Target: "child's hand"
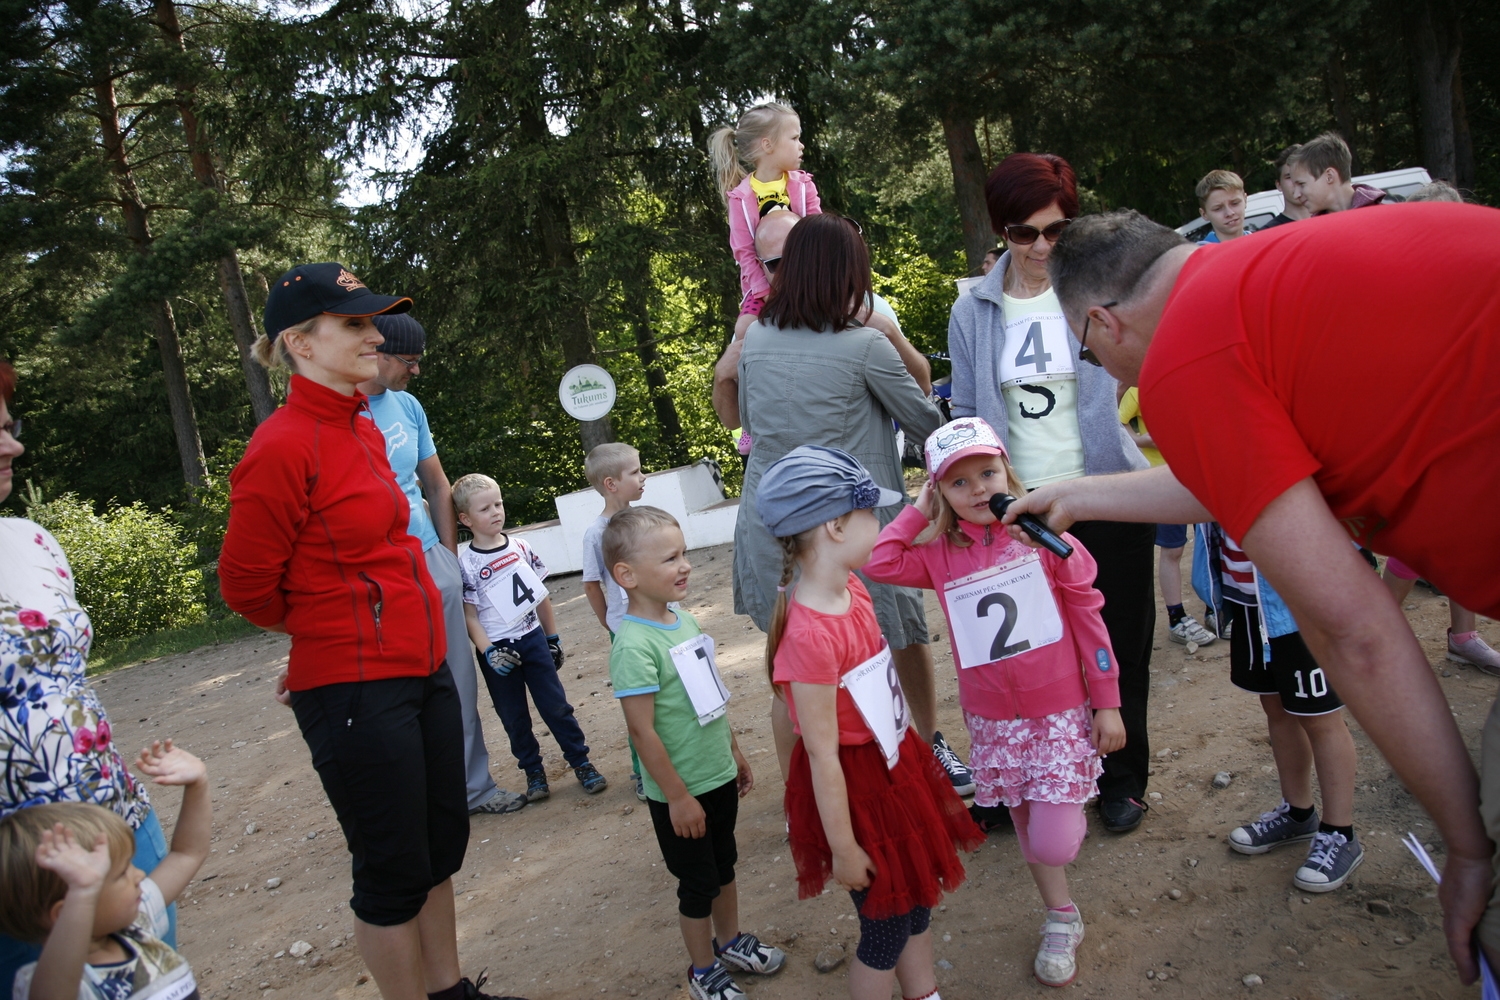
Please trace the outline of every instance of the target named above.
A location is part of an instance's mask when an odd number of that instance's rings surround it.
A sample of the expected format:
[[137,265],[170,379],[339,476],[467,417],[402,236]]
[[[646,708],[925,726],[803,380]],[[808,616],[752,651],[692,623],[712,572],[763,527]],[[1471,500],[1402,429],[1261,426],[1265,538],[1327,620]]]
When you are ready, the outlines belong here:
[[54,872],[67,884],[70,895],[98,895],[113,866],[106,836],[102,833],[98,834],[92,850],[85,850],[71,830],[58,823],[53,829],[42,831],[34,859],[39,867]]
[[691,839],[700,839],[706,835],[706,815],[700,803],[692,795],[686,795],[680,799],[669,802],[669,813],[674,832],[680,837]]
[[522,655],[512,647],[495,644],[491,644],[481,655],[484,662],[494,671],[497,676],[503,677],[507,675],[522,662]]
[[291,702],[291,694],[287,687],[288,669],[283,669],[276,679],[273,694],[274,700],[283,705],[290,706]]
[[142,750],[136,764],[137,769],[144,774],[150,776],[156,784],[189,786],[206,781],[206,767],[203,761],[187,751],[174,746],[169,737],[166,741],[156,741],[148,748]]
[[1091,741],[1101,756],[1121,749],[1126,745],[1126,732],[1118,709],[1111,708],[1094,710]]
[[834,851],[833,856],[833,875],[836,881],[847,890],[854,891],[867,888],[874,877],[878,874],[868,854],[856,844],[847,851]]
[[739,797],[743,798],[751,791],[754,785],[754,780],[751,768],[746,759],[742,754],[736,744],[733,748],[733,754],[737,767],[736,783]]
[[916,509],[930,522],[935,516],[935,489],[933,480],[929,477],[924,484],[915,502]]

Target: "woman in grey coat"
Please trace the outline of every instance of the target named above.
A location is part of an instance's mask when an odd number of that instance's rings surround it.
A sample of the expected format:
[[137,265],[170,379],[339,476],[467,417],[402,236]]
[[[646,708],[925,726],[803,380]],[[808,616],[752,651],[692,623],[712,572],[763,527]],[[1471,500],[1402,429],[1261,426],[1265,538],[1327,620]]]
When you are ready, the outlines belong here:
[[[881,487],[906,492],[892,419],[911,437],[921,441],[941,424],[940,414],[923,393],[884,334],[859,322],[871,291],[868,251],[857,229],[847,220],[826,212],[803,220],[790,230],[765,310],[746,335],[738,369],[741,423],[754,441],[744,480],[735,540],[734,576],[735,612],[749,615],[764,632],[768,627],[783,567],[783,552],[756,515],[755,492],[767,467],[799,445],[812,444],[840,448],[857,458]],[[931,742],[937,742],[932,666],[921,591],[866,582],[920,733]],[[938,756],[958,785],[973,784],[966,770],[943,742]],[[877,511],[884,524],[893,519],[899,507]]]

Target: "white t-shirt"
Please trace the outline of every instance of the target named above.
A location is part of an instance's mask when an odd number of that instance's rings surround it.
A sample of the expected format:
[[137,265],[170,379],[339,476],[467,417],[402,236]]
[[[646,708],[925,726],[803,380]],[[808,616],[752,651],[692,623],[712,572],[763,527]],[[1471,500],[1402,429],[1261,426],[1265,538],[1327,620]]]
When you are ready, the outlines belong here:
[[[463,601],[477,607],[480,623],[491,642],[520,638],[540,626],[533,606],[546,596],[546,588],[532,582],[517,565],[524,562],[536,581],[545,580],[548,572],[543,562],[525,542],[507,534],[505,544],[493,550],[479,550],[470,542],[460,546],[458,555],[463,583]],[[532,604],[533,608],[507,624],[507,611]]]
[[628,604],[628,594],[612,577],[604,563],[602,548],[602,536],[610,518],[602,513],[587,528],[583,539],[582,578],[583,582],[599,582],[606,601],[606,626],[612,634],[618,632]]
[[[126,961],[108,965],[84,965],[77,1000],[199,1000],[200,994],[190,967],[184,958],[159,938],[168,931],[169,920],[162,891],[148,876],[141,883],[141,902],[137,918],[131,926],[112,935],[128,955]],[[20,967],[13,982],[13,1000],[27,1000],[36,968],[36,961]]]
[[1084,452],[1078,420],[1077,378],[1064,315],[1056,291],[1050,288],[1040,295],[1025,300],[1004,294],[1002,311],[1006,343],[1001,353],[1000,381],[1008,418],[1008,450],[1012,466],[1028,489],[1084,475]]

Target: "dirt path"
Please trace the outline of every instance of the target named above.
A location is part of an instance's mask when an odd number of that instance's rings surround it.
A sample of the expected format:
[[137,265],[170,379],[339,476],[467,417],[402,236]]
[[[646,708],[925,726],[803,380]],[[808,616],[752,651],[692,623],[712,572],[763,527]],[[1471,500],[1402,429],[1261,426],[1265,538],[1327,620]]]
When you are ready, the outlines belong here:
[[[1280,801],[1256,699],[1230,687],[1224,643],[1190,656],[1169,641],[1161,619],[1153,674],[1152,734],[1156,759],[1151,812],[1138,832],[1122,837],[1105,834],[1091,811],[1090,836],[1070,874],[1089,929],[1072,995],[1118,998],[1251,995],[1303,999],[1478,996],[1459,985],[1445,952],[1434,888],[1398,840],[1409,829],[1438,849],[1430,824],[1356,727],[1361,756],[1355,817],[1369,857],[1345,889],[1323,896],[1301,894],[1290,884],[1298,849],[1247,859],[1224,846],[1228,830]],[[215,791],[214,851],[181,909],[181,947],[196,968],[204,997],[317,996],[370,1000],[378,996],[352,944],[347,851],[289,710],[272,702],[270,684],[287,652],[287,639],[269,634],[123,669],[100,680],[100,691],[123,747],[171,734],[207,761]],[[673,882],[662,867],[648,817],[629,789],[623,718],[608,689],[607,642],[573,577],[550,581],[568,657],[563,676],[596,760],[612,787],[591,798],[576,785],[550,738],[542,737],[554,796],[511,816],[476,816],[457,896],[460,948],[466,975],[489,969],[490,989],[540,1000],[607,995],[686,997]],[[716,640],[726,681],[734,692],[730,715],[759,783],[742,807],[738,834],[743,925],[789,951],[789,966],[772,980],[740,979],[754,1000],[846,996],[843,971],[819,975],[812,962],[819,949],[858,940],[851,905],[840,891],[799,903],[783,833],[779,778],[766,713],[762,635],[732,611],[728,546],[697,552],[689,607]],[[1053,995],[1029,974],[1042,913],[1012,834],[996,835],[967,861],[970,881],[934,916],[940,987],[948,999]],[[1473,749],[1496,681],[1443,660],[1446,602],[1418,588],[1407,610]],[[961,752],[968,751],[942,618],[929,594],[942,728]],[[521,785],[498,720],[487,703],[482,709],[494,774],[504,788]],[[177,813],[176,794],[155,794],[168,830]],[[1500,626],[1482,619],[1481,634],[1500,647]],[[1226,791],[1209,784],[1221,769],[1235,774]],[[313,947],[299,959],[292,951],[297,941]],[[1251,990],[1241,980],[1254,974],[1264,982]]]

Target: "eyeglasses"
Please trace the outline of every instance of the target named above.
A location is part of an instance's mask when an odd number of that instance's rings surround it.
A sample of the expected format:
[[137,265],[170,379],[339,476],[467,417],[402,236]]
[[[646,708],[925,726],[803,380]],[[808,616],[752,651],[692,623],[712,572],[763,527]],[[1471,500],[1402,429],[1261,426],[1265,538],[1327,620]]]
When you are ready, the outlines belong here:
[[392,354],[391,357],[405,365],[409,373],[415,371],[420,363],[420,356],[409,360],[399,355]]
[[14,439],[20,439],[22,432],[22,420],[18,419],[17,418],[0,425],[0,432],[7,434]]
[[1008,243],[1022,246],[1031,245],[1040,237],[1045,237],[1049,243],[1055,243],[1074,219],[1060,219],[1042,229],[1024,224],[1012,225],[1004,227],[1004,235]]
[[[1079,359],[1097,367],[1103,367],[1102,363],[1093,352],[1085,347],[1091,321],[1091,315],[1086,314],[1085,324],[1080,342]],[[1119,305],[1119,300],[1112,300],[1097,307],[1105,310]]]

